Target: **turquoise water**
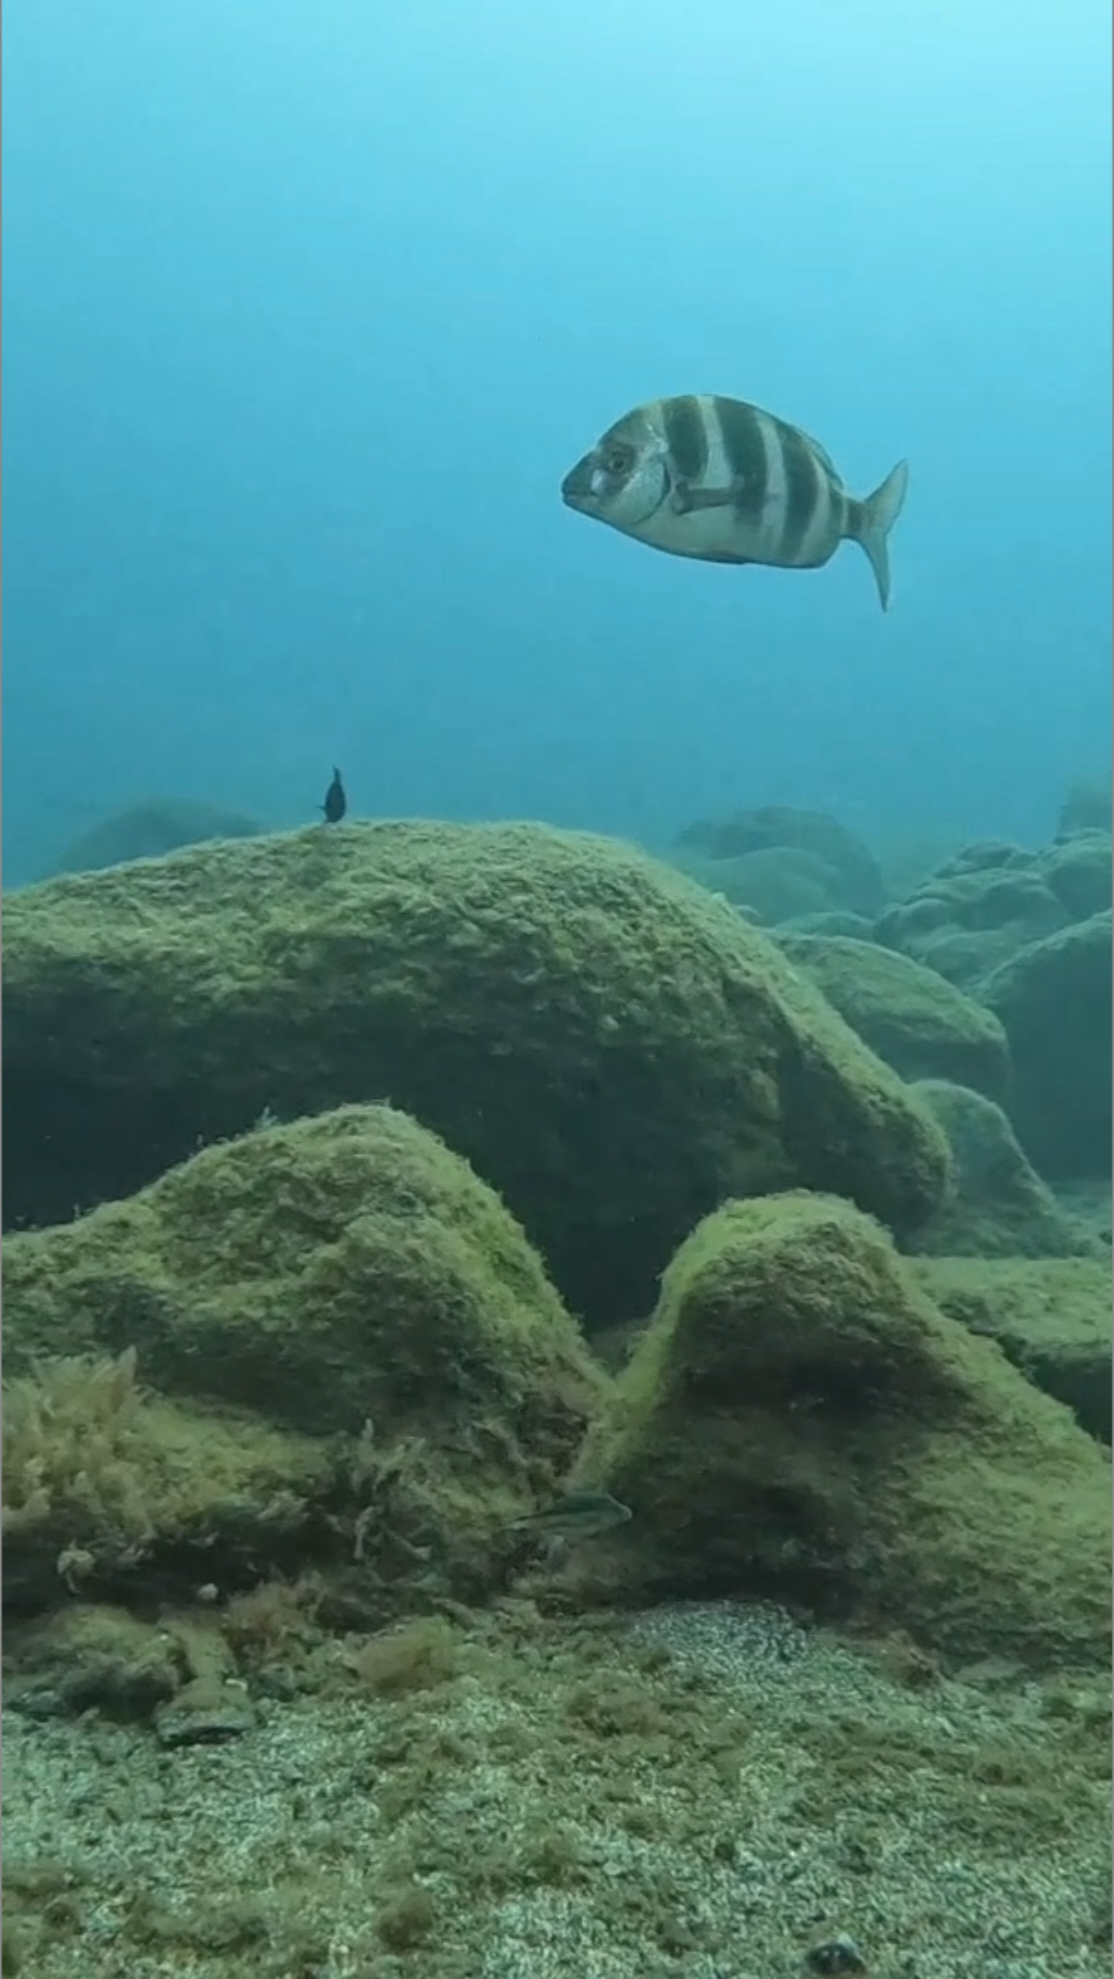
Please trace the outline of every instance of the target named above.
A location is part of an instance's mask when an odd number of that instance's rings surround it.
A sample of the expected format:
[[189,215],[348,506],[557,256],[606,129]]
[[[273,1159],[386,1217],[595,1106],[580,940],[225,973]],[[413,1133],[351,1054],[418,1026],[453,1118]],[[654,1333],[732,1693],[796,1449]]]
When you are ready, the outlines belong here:
[[[691,817],[762,802],[816,806],[874,839],[909,832],[1046,838],[1066,783],[1106,765],[1110,637],[1109,16],[1097,0],[1071,7],[796,1],[777,9],[567,0],[558,8],[361,5],[57,0],[4,23],[6,880],[34,878],[99,817],[151,795],[209,802],[283,825],[311,819],[338,762],[356,815],[529,816],[665,842]],[[723,569],[657,556],[562,509],[560,479],[611,419],[649,397],[696,390],[746,397],[815,433],[860,495],[908,456],[910,497],[894,535],[895,611],[883,619],[861,553],[847,548],[819,573]]]

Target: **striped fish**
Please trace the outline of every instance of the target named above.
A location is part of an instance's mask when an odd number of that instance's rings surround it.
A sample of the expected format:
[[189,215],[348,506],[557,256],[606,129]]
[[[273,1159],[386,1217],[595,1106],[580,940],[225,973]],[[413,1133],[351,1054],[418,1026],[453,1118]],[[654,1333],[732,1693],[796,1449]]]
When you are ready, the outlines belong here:
[[657,549],[706,561],[800,569],[825,565],[844,538],[859,542],[872,565],[883,610],[890,600],[888,536],[903,506],[909,472],[902,461],[865,500],[850,496],[825,449],[801,430],[747,402],[714,395],[687,395],[649,401],[619,419],[565,477],[561,492],[565,504]]

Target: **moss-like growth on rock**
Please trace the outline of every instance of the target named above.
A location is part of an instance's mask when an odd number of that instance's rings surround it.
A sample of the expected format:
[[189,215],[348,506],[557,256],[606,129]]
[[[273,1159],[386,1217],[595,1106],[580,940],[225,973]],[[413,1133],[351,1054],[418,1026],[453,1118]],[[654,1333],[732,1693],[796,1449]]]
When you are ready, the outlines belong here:
[[386,1428],[419,1430],[428,1422],[481,1436],[483,1419],[494,1412],[540,1458],[566,1455],[602,1378],[532,1249],[501,1202],[464,1161],[404,1114],[383,1106],[347,1108],[208,1148],[127,1202],[104,1205],[70,1225],[8,1237],[4,1249],[8,1362],[16,1367],[30,1354],[135,1347],[147,1376],[162,1389],[238,1405],[309,1434],[359,1433],[369,1418]]
[[447,1621],[442,1616],[432,1616],[372,1636],[348,1655],[347,1666],[358,1683],[376,1695],[395,1696],[433,1688],[448,1681],[456,1674],[458,1659],[456,1639]]
[[885,889],[880,868],[870,848],[844,825],[827,813],[774,805],[738,811],[722,819],[697,822],[685,828],[678,838],[678,848],[684,857],[695,854],[720,865],[727,865],[782,852],[803,854],[812,862],[828,904],[872,918],[884,905]]
[[771,926],[838,910],[841,899],[838,874],[817,855],[799,847],[775,846],[719,859],[680,849],[671,854],[671,864],[762,925]]
[[204,1742],[251,1728],[255,1717],[213,1609],[162,1610],[155,1619],[109,1603],[67,1602],[63,1607],[9,1629],[5,1645],[5,1678],[8,1700],[39,1718],[80,1714],[93,1710],[120,1721],[153,1721],[163,1744]]
[[981,1260],[945,1256],[914,1261],[912,1271],[940,1308],[976,1332],[996,1341],[1008,1357],[1034,1384],[1072,1409],[1083,1427],[1108,1445],[1111,1440],[1112,1386],[1112,1278],[1110,1257]]
[[836,1189],[904,1232],[930,1216],[944,1189],[947,1147],[932,1121],[769,941],[728,907],[668,868],[614,842],[530,826],[352,825],[196,848],[166,860],[31,888],[11,901],[5,925],[5,1211],[10,1221],[62,1221],[77,1205],[129,1194],[206,1140],[242,1132],[269,1106],[285,1118],[386,1095],[439,1133],[503,1193],[573,1306],[594,1320],[646,1310],[671,1247],[718,1200],[796,1184]]
[[887,909],[875,926],[876,939],[929,965],[951,981],[979,995],[988,976],[1030,944],[1039,943],[1066,926],[1105,910],[1111,896],[1111,841],[1108,833],[1086,833],[1035,851],[996,841],[980,842],[961,849],[920,884],[908,899]]
[[907,1080],[949,1079],[1000,1100],[1007,1094],[1010,1073],[1008,1043],[1002,1025],[993,1013],[927,967],[902,954],[865,941],[841,936],[780,935],[778,944],[796,965],[804,970],[868,1046]]
[[[144,1374],[162,1390],[214,1405],[235,1405],[302,1437],[331,1438],[332,1475],[343,1474],[348,1554],[367,1583],[390,1582],[402,1597],[416,1586],[474,1591],[490,1584],[493,1533],[553,1491],[609,1385],[511,1215],[466,1163],[409,1118],[388,1107],[353,1107],[209,1148],[128,1202],[105,1205],[75,1223],[4,1240],[8,1367],[18,1369],[38,1354],[138,1350]],[[147,1492],[143,1479],[122,1524],[143,1529]]]
[[187,1672],[181,1645],[171,1632],[122,1608],[106,1603],[88,1604],[70,1601],[53,1613],[9,1630],[5,1646],[5,1702],[40,1718],[80,1714],[93,1709],[119,1721],[146,1721],[183,1686]]
[[4,1385],[3,1487],[4,1603],[16,1608],[38,1608],[80,1588],[101,1593],[171,1571],[188,1585],[218,1574],[233,1585],[320,1542],[323,1510],[335,1493],[337,1461],[331,1448],[246,1418],[184,1406],[142,1391],[137,1384],[135,1354],[129,1351],[116,1359],[63,1358]]
[[1023,1145],[1043,1174],[1066,1177],[1110,1174],[1112,1131],[1112,951],[1114,918],[1108,909],[1022,950],[990,976],[983,988],[987,1001],[999,1016],[1008,1035],[1016,1077],[1011,1111]]
[[1086,919],[1107,909],[1114,889],[1114,864],[1111,833],[1108,824],[1060,836],[1040,857],[1046,884],[1061,902],[1072,921]]
[[1099,1256],[1104,1248],[1081,1216],[1073,1216],[1057,1199],[1029,1162],[1004,1111],[992,1100],[961,1085],[941,1080],[921,1080],[915,1089],[946,1131],[952,1151],[953,1184],[947,1200],[917,1234],[914,1249],[939,1255],[1022,1258]]
[[992,1346],[937,1309],[915,1285],[882,1230],[843,1202],[789,1194],[750,1204],[729,1203],[696,1230],[665,1273],[658,1312],[619,1380],[614,1414],[590,1436],[577,1472],[632,1506],[627,1573],[631,1595],[766,1594],[908,1631],[920,1642],[961,1658],[1002,1653],[1039,1665],[1104,1660],[1109,1641],[1109,1468],[1104,1454],[1059,1405],[1037,1391]]

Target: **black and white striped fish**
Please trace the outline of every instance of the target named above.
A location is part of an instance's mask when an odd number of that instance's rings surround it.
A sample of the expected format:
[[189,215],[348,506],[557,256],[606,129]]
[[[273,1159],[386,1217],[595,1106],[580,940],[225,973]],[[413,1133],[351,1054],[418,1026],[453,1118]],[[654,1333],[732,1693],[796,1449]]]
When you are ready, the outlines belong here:
[[714,395],[689,395],[649,401],[618,420],[564,478],[561,495],[567,505],[661,551],[714,562],[812,569],[828,562],[843,539],[859,542],[871,562],[884,611],[890,600],[888,536],[902,508],[908,479],[907,463],[900,462],[872,494],[861,500],[849,495],[827,452],[803,431],[747,402]]

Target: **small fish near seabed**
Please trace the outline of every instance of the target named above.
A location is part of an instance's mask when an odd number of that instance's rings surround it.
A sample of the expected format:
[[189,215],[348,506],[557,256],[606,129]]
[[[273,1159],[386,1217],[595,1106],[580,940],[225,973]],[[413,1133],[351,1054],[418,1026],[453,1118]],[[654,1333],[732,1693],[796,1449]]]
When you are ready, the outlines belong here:
[[844,539],[858,542],[871,562],[883,611],[888,609],[891,590],[888,536],[902,509],[908,483],[908,464],[901,460],[873,493],[860,500],[849,493],[826,450],[800,429],[747,402],[715,395],[688,395],[650,401],[621,417],[565,477],[561,494],[566,505],[652,547],[674,555],[727,564],[759,564],[789,569],[817,568],[828,562]]
[[323,813],[325,822],[331,824],[340,822],[347,813],[347,799],[339,769],[334,766],[332,781],[327,789],[324,801],[320,807]]
[[564,1546],[601,1535],[627,1523],[633,1517],[630,1509],[606,1492],[579,1491],[566,1494],[539,1510],[513,1521],[511,1531],[532,1535],[543,1541],[560,1541]]

